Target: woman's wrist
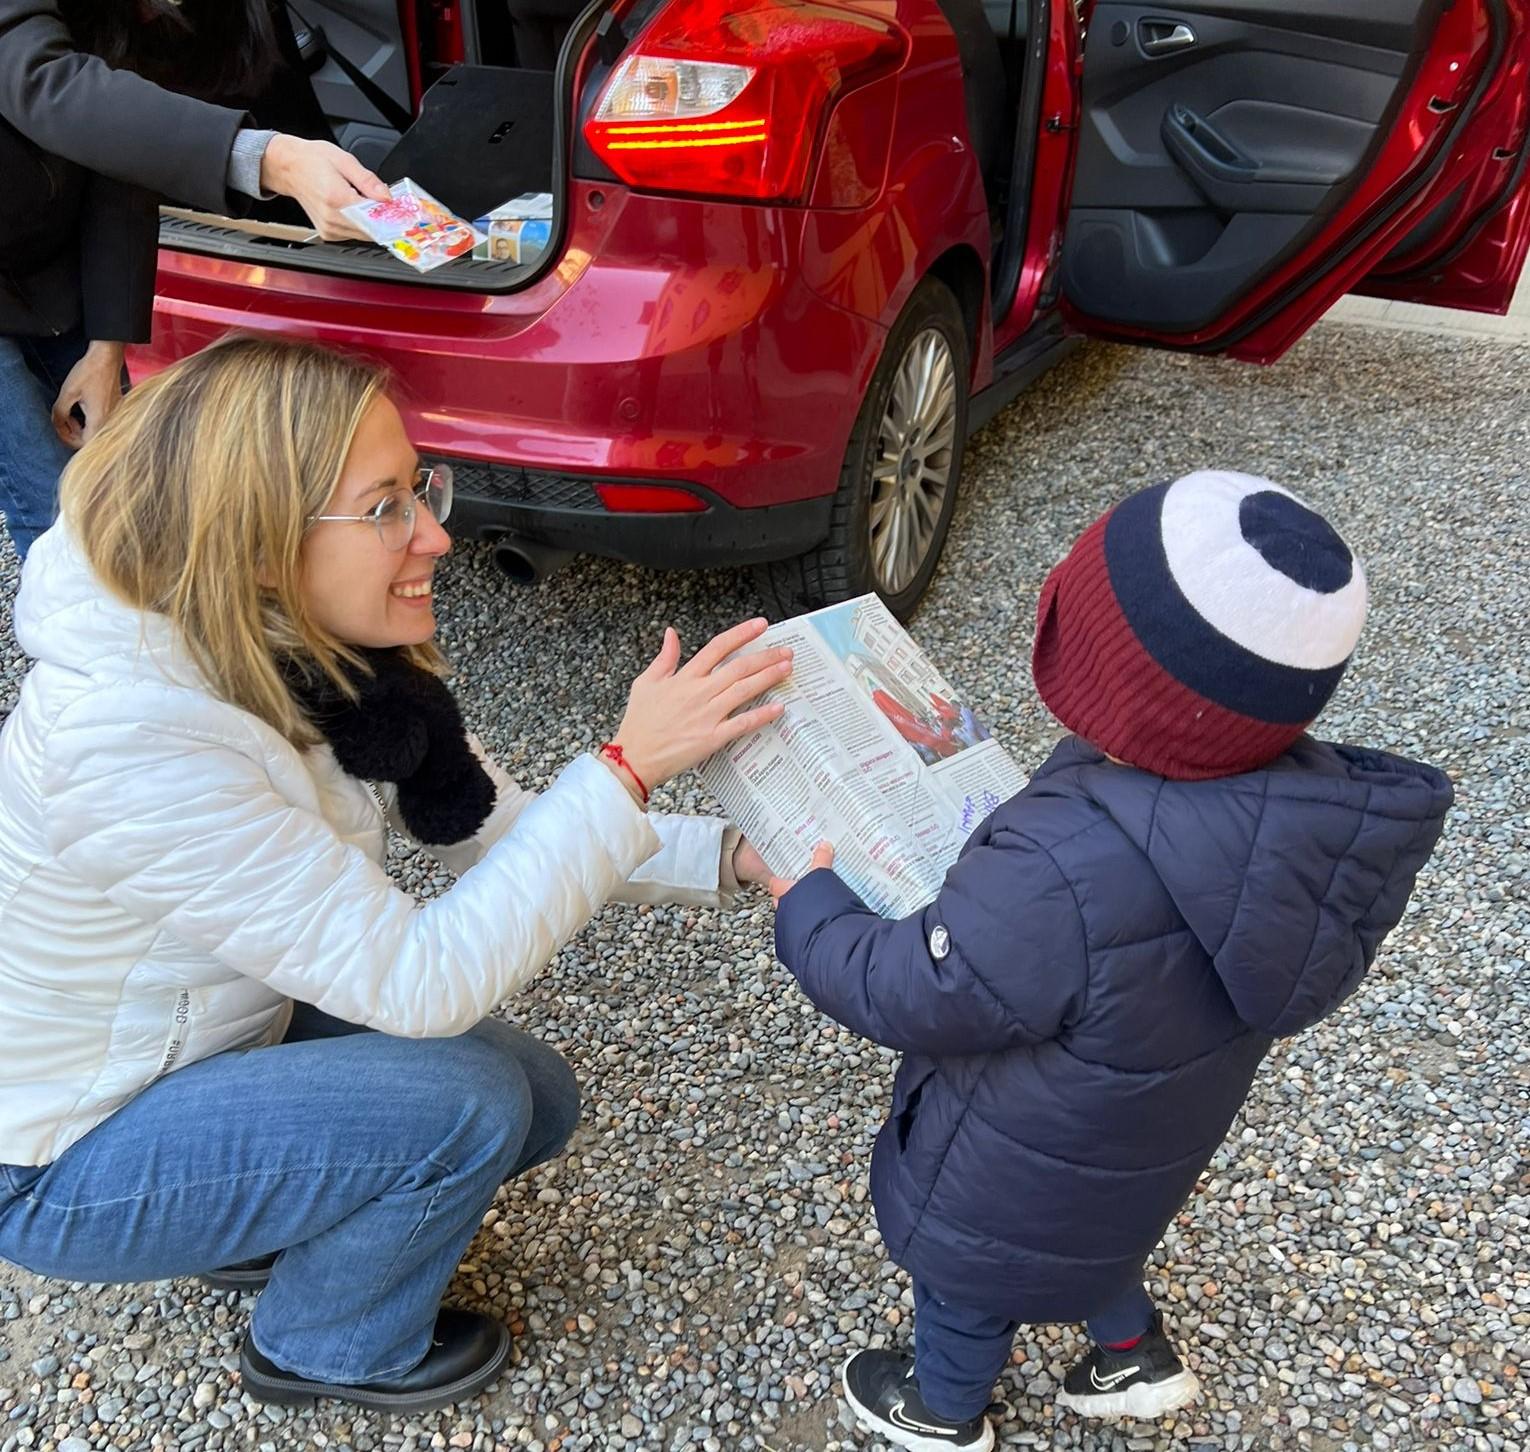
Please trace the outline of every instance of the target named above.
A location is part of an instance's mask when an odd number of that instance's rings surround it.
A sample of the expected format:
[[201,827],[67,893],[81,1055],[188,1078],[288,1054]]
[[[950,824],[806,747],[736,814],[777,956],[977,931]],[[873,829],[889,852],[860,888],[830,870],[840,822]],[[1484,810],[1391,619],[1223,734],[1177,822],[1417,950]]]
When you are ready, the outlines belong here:
[[640,809],[646,809],[648,798],[647,788],[641,777],[635,772],[618,743],[610,742],[597,749],[596,756],[607,769],[613,774]]

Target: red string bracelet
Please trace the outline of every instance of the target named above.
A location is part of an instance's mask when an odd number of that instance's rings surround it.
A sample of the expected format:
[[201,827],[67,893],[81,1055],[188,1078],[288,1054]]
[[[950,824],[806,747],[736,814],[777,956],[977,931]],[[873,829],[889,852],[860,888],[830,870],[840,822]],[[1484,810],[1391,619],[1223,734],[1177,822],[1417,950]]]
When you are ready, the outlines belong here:
[[647,806],[649,799],[649,791],[626,757],[620,745],[613,742],[606,742],[599,747],[599,755],[609,760],[628,773],[639,789],[643,804]]

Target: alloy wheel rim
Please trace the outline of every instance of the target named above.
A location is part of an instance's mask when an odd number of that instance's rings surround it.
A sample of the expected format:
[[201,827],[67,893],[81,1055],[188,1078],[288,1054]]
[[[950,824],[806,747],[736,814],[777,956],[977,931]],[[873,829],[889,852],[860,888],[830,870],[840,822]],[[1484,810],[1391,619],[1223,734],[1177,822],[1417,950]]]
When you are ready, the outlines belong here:
[[950,487],[957,429],[957,395],[954,357],[944,334],[930,327],[912,339],[898,368],[879,427],[877,453],[873,467],[868,522],[872,563],[877,585],[887,594],[898,594],[907,589],[927,562]]

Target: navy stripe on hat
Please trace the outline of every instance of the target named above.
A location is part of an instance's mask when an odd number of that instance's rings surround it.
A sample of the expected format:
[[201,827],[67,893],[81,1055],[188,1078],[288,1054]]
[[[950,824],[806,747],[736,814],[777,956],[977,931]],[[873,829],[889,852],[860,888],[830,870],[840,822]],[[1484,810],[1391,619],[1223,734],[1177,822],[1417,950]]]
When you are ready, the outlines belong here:
[[[1177,681],[1216,704],[1259,721],[1302,725],[1318,716],[1343,675],[1348,659],[1322,669],[1308,670],[1268,660],[1227,637],[1190,604],[1170,568],[1163,541],[1163,501],[1171,485],[1166,483],[1137,493],[1118,505],[1106,522],[1105,553],[1111,588],[1127,621],[1143,649]],[[1341,588],[1349,578],[1338,579],[1339,561],[1330,550],[1296,551],[1303,559],[1293,558],[1285,508],[1260,503],[1238,518],[1251,555],[1306,588],[1331,591]],[[1298,508],[1328,529],[1347,559],[1349,551],[1325,523],[1298,504]]]

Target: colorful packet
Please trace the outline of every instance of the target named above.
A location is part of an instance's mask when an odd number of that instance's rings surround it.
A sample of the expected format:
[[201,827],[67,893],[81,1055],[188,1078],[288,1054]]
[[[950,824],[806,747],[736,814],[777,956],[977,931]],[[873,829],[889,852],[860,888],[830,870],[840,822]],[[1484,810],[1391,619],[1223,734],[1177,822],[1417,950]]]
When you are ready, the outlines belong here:
[[425,272],[466,254],[485,239],[470,224],[456,216],[411,179],[406,178],[392,184],[389,201],[356,203],[343,209],[343,214],[356,221],[371,238],[417,271]]
[[475,222],[475,228],[488,239],[477,245],[472,253],[475,260],[504,261],[525,265],[532,263],[549,244],[553,199],[550,193],[525,194],[499,206]]

